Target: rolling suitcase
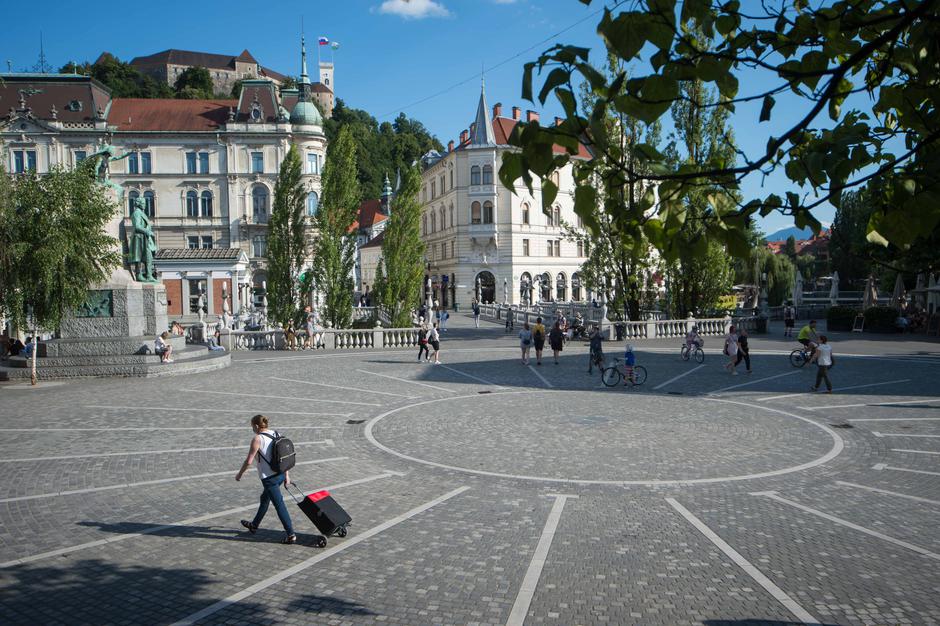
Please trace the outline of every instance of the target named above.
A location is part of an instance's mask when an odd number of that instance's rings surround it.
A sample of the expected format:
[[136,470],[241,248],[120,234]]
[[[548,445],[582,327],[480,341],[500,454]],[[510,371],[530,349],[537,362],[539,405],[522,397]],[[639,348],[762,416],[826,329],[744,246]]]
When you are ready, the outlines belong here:
[[[305,496],[300,492],[303,497],[299,499],[290,489],[286,488],[302,511],[313,523],[318,530],[324,535],[324,539],[320,542],[321,547],[326,544],[325,537],[334,536],[345,537],[348,532],[347,528],[351,523],[351,517],[333,498],[327,490],[319,491]],[[295,484],[295,489],[300,490]]]

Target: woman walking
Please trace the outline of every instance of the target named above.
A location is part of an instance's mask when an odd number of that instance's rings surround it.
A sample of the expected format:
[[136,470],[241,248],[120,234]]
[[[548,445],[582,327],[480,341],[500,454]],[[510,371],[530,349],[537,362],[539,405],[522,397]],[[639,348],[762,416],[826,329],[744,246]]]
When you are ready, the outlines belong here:
[[263,488],[257,513],[252,521],[241,520],[241,524],[252,534],[256,532],[268,509],[270,503],[274,502],[274,507],[286,533],[283,544],[295,544],[297,539],[293,529],[291,519],[282,497],[281,484],[290,485],[289,472],[278,473],[273,471],[268,460],[274,452],[273,445],[278,432],[269,429],[268,418],[259,414],[250,419],[254,436],[251,441],[248,455],[234,479],[238,482],[257,457],[258,462],[257,467]]
[[522,365],[529,365],[529,353],[532,343],[533,337],[528,322],[525,322],[523,329],[519,334],[522,357]]
[[439,354],[440,350],[440,336],[437,322],[433,326],[430,330],[428,336],[428,341],[430,344],[433,351],[434,364],[440,364]]
[[557,366],[560,352],[562,351],[565,337],[565,333],[561,328],[560,324],[557,320],[549,334],[549,344],[553,351],[554,362]]
[[724,367],[729,371],[731,375],[739,375],[735,368],[738,355],[738,335],[735,326],[731,325],[728,334],[725,339],[725,344],[724,353],[729,357],[729,361]]
[[424,360],[429,362],[428,337],[428,330],[427,325],[422,322],[419,328],[418,335],[419,350],[417,360],[420,363],[422,359],[422,352],[424,355]]
[[540,316],[536,318],[536,322],[532,329],[533,340],[537,362],[537,365],[541,365],[542,352],[543,352],[546,336],[546,330],[541,317]]
[[741,328],[738,335],[738,354],[735,362],[735,366],[739,365],[743,359],[746,365],[746,374],[752,374],[750,358],[749,356],[748,335],[746,329]]

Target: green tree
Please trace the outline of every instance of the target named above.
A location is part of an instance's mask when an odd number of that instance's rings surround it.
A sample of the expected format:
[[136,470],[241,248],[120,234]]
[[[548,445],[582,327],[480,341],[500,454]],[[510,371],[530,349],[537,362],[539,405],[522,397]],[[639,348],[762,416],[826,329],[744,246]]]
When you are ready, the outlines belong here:
[[[745,232],[749,218],[776,212],[792,217],[797,227],[822,227],[812,211],[827,201],[837,208],[844,192],[881,176],[881,198],[866,227],[868,241],[902,249],[934,233],[940,223],[940,129],[937,105],[940,100],[940,84],[933,80],[940,60],[940,3],[935,0],[839,0],[832,2],[743,3],[738,0],[638,0],[605,10],[596,30],[607,50],[627,64],[639,60],[647,75],[609,78],[588,63],[589,49],[558,44],[524,67],[522,96],[532,101],[536,70],[542,78],[537,97],[543,103],[553,93],[565,111],[565,123],[557,126],[518,125],[509,142],[522,150],[503,159],[501,178],[512,182],[521,175],[531,184],[533,174],[544,180],[576,154],[576,141],[584,141],[597,156],[610,150],[610,136],[598,122],[609,107],[652,124],[685,98],[681,86],[694,79],[713,85],[721,96],[717,102],[696,102],[694,107],[732,109],[742,102],[762,102],[758,121],[774,120],[776,97],[787,97],[787,113],[800,112],[755,152],[730,160],[719,157],[672,169],[667,156],[641,145],[634,148],[647,168],[625,170],[626,178],[657,184],[660,198],[655,219],[626,218],[627,228],[643,232],[669,258],[676,259],[682,247],[693,245],[693,253],[704,257],[706,246],[689,239],[674,247],[671,240],[688,216],[687,191],[706,183],[714,187],[707,200],[713,210],[701,217],[708,239],[725,243],[733,254],[747,256]],[[744,176],[764,176],[777,169],[809,192],[802,196],[795,191],[739,201],[737,194]],[[579,109],[571,84],[587,79],[598,97],[591,110]],[[849,95],[865,92],[873,103],[870,112],[850,108]],[[575,206],[589,212],[589,193],[584,192]],[[552,145],[565,146],[570,154],[556,158]]]
[[850,285],[865,279],[871,271],[871,261],[869,253],[869,245],[866,238],[867,225],[874,209],[866,190],[849,191],[844,195],[834,217],[829,245],[832,269],[838,272],[843,285]]
[[360,188],[356,177],[357,169],[357,149],[351,128],[342,128],[329,146],[322,181],[322,199],[315,223],[317,232],[313,242],[314,255],[312,273],[316,288],[325,295],[322,317],[335,328],[346,328],[351,323],[353,290],[352,272],[355,262],[355,232],[350,232],[357,215],[360,196]]
[[419,225],[421,212],[418,197],[421,181],[420,173],[416,167],[410,167],[403,172],[401,188],[395,196],[391,208],[391,215],[384,234],[380,267],[384,266],[383,272],[376,274],[376,288],[378,301],[390,315],[393,327],[407,327],[411,325],[411,309],[417,307],[421,295],[425,247],[421,237]]
[[306,192],[302,180],[302,161],[296,146],[292,145],[281,164],[275,187],[273,207],[269,224],[267,253],[268,269],[268,314],[277,324],[282,325],[298,321],[302,305],[303,295],[299,279],[306,256],[305,215]]
[[174,85],[177,98],[186,99],[211,99],[214,94],[214,85],[209,71],[203,67],[196,66],[185,69],[177,78]]
[[[86,62],[79,67],[84,68],[90,68],[90,72],[82,70],[83,74],[88,74],[108,87],[113,98],[168,98],[173,97],[173,92],[167,84],[156,80],[110,54],[103,54],[92,66]],[[70,66],[75,70],[75,63]]]
[[791,235],[786,238],[784,249],[784,254],[792,260],[797,256],[797,253],[795,236]]
[[[30,323],[34,334],[37,328],[54,329],[59,327],[63,317],[84,303],[92,286],[107,280],[112,269],[120,265],[121,259],[117,242],[106,233],[106,226],[118,208],[109,198],[105,187],[96,183],[93,164],[90,160],[73,170],[55,168],[44,176],[33,172],[18,174],[12,178],[0,170],[0,304],[0,309],[18,328],[27,328]],[[36,376],[34,357],[32,378],[35,385]]]

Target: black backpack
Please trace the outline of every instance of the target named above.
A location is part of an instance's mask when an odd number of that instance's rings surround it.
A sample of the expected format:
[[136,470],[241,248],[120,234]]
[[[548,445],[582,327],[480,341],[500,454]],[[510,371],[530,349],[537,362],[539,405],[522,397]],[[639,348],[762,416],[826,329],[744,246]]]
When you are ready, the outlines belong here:
[[276,430],[273,435],[263,432],[258,434],[272,439],[272,444],[270,448],[271,458],[269,459],[261,455],[275,473],[278,474],[284,473],[295,466],[295,451],[293,442],[289,439],[280,435]]

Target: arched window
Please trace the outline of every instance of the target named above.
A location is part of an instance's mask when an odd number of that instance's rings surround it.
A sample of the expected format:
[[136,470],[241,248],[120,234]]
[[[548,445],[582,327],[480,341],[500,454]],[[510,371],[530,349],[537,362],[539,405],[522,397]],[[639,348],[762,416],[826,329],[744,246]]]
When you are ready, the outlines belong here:
[[255,185],[252,190],[252,209],[254,221],[261,223],[266,223],[268,211],[268,191],[266,187],[262,185]]
[[554,221],[554,227],[561,227],[561,211],[560,207],[556,206],[553,211]]
[[474,201],[471,206],[471,224],[480,224],[482,221],[482,215],[481,206],[478,201]]
[[471,167],[470,176],[470,184],[474,186],[481,184],[481,170],[479,166],[475,165]]
[[439,210],[441,229],[442,230],[444,230],[447,226],[445,210],[443,206],[441,206]]
[[202,217],[212,217],[212,192],[206,190],[201,193],[200,201],[200,211]]
[[520,299],[523,304],[527,304],[531,303],[533,284],[532,277],[528,272],[524,272],[521,276],[519,285],[520,291]]
[[454,207],[452,203],[449,208],[449,219],[450,225],[452,228],[455,226],[454,215]]
[[572,301],[582,301],[581,290],[581,279],[579,273],[574,273],[571,278],[572,296]]
[[437,228],[437,221],[436,214],[432,209],[431,216],[431,233],[432,233],[436,232]]
[[307,215],[310,217],[315,217],[317,214],[319,203],[318,193],[312,191],[307,194]]
[[494,223],[494,215],[493,204],[487,200],[483,205],[483,223],[490,224]]
[[563,302],[566,300],[567,290],[567,279],[564,273],[558,273],[556,280],[556,300]]
[[526,224],[526,225],[530,224],[530,211],[529,206],[526,202],[521,205],[522,215],[522,224]]
[[155,197],[154,192],[149,190],[144,192],[143,197],[145,208],[145,213],[151,218],[155,218]]
[[551,301],[551,278],[550,273],[546,272],[537,278],[540,282],[540,292],[542,301]]
[[186,193],[186,213],[188,217],[198,217],[198,200],[196,191],[191,190]]
[[450,188],[453,189],[454,185],[454,174],[453,167],[452,163],[449,167],[449,180]]
[[139,198],[140,196],[139,192],[135,190],[128,192],[128,214],[132,213],[134,209],[134,200]]
[[550,175],[550,179],[556,186],[556,188],[560,188],[560,174],[557,170]]
[[482,184],[486,185],[493,184],[493,170],[492,166],[487,164],[483,166],[482,171]]
[[266,256],[266,237],[262,235],[258,235],[253,238],[252,243],[252,251],[254,257],[262,257]]

